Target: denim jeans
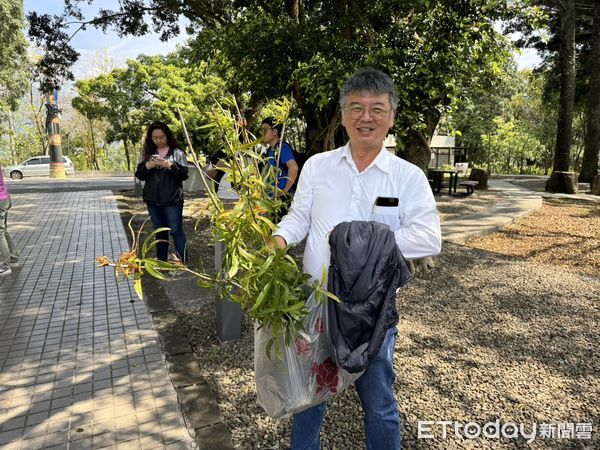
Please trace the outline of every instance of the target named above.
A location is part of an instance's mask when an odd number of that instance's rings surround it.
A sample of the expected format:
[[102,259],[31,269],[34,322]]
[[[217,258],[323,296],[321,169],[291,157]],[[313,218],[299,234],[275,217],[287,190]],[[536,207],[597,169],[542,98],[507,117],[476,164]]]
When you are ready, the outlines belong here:
[[11,206],[10,198],[5,200],[0,200],[0,271],[7,270],[10,266],[11,263],[16,263],[19,257],[18,253],[7,230],[8,212]]
[[[148,211],[155,229],[166,227],[170,228],[176,252],[181,259],[185,261],[185,256],[186,238],[183,227],[183,220],[182,216],[183,210],[183,204],[166,206],[160,206],[153,204],[147,203]],[[156,238],[167,241],[157,244],[156,250],[158,260],[166,261],[168,257],[168,243],[169,237],[167,231],[156,234]]]
[[[370,363],[367,369],[359,379],[355,381],[355,386],[360,399],[364,413],[364,418],[366,445],[368,450],[399,450],[401,446],[400,425],[400,418],[393,390],[393,385],[395,378],[393,363],[393,357],[397,332],[396,326],[387,331],[386,337],[377,355]],[[291,442],[291,450],[320,450],[320,431],[327,404],[323,402],[293,416]]]

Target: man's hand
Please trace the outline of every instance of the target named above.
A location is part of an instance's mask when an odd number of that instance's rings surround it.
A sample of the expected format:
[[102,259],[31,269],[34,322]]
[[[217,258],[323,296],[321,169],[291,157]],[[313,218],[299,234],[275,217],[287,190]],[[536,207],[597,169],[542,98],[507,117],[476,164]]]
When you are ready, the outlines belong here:
[[269,241],[269,245],[275,245],[279,248],[283,248],[286,247],[287,244],[284,238],[278,235],[275,235],[271,238],[273,239]]

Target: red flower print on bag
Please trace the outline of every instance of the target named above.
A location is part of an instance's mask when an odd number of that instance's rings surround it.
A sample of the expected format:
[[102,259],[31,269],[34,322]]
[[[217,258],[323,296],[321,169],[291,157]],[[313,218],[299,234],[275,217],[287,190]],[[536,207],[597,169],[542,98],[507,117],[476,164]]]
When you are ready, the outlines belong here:
[[322,364],[313,363],[312,369],[312,373],[316,375],[316,379],[318,387],[317,390],[317,394],[327,390],[333,393],[337,393],[338,379],[338,367],[329,356]]
[[297,355],[302,356],[304,356],[310,353],[310,344],[308,340],[304,338],[300,337],[298,337],[295,341],[295,347]]

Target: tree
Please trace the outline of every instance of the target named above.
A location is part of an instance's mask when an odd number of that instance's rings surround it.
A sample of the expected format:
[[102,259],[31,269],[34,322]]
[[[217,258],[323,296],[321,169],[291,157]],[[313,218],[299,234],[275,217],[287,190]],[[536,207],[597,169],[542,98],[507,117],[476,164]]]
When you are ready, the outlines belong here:
[[188,67],[173,57],[169,58],[140,56],[137,60],[128,60],[126,68],[118,68],[106,74],[77,82],[76,87],[79,94],[73,101],[73,106],[82,113],[107,120],[108,126],[106,138],[108,142],[123,141],[128,171],[132,166],[131,148],[139,143],[148,124],[155,120],[166,121],[183,140],[177,109],[181,110],[189,130],[193,130],[194,147],[209,153],[216,142],[200,127],[208,121],[208,112],[215,106],[215,101],[224,90],[224,85],[221,80],[208,72],[206,63]]
[[494,134],[481,136],[483,139],[489,142],[491,157],[492,171],[500,173],[526,173],[526,167],[529,161],[533,161],[541,151],[542,145],[536,138],[526,131],[520,128],[520,124],[513,119],[507,121],[499,115],[494,121],[495,129]]
[[[595,23],[594,16],[598,7],[598,0],[533,0],[534,4],[543,10],[548,19],[544,34],[537,33],[530,24],[525,24],[517,20],[506,31],[518,31],[524,34],[517,44],[523,47],[534,47],[543,57],[543,63],[538,71],[545,73],[547,78],[546,92],[558,91],[562,97],[558,105],[559,113],[559,125],[557,132],[555,155],[555,171],[557,164],[564,169],[567,165],[565,161],[570,159],[570,165],[566,170],[578,170],[581,161],[580,181],[589,180],[598,167],[598,151],[599,145],[596,130],[598,122],[594,99],[599,98],[600,94],[595,93],[600,85],[596,80],[598,76],[598,32],[594,30]],[[582,160],[567,153],[566,149],[568,138],[567,134],[572,132],[567,129],[569,109],[573,110],[583,107],[587,116],[586,149]],[[555,190],[561,190],[560,183],[551,180],[548,187]],[[573,98],[573,108],[568,107],[569,97]],[[564,88],[572,91],[563,93]]]
[[[305,122],[307,147],[311,153],[321,151],[344,139],[339,124],[338,94],[341,83],[358,67],[369,65],[385,70],[395,79],[400,92],[400,102],[396,128],[401,154],[425,168],[429,159],[428,142],[442,114],[461,94],[461,88],[469,82],[490,85],[498,75],[503,61],[509,57],[507,42],[494,30],[493,23],[522,7],[521,3],[507,0],[462,0],[446,3],[418,0],[414,2],[373,0],[353,1],[339,0],[331,2],[318,1],[284,0],[269,2],[242,0],[232,2],[192,2],[180,0],[123,0],[116,11],[101,11],[99,15],[86,23],[74,1],[68,0],[64,17],[55,19],[65,24],[68,16],[82,23],[103,28],[114,26],[122,33],[142,34],[150,28],[142,19],[148,13],[155,29],[162,28],[165,38],[176,31],[179,14],[188,17],[197,32],[197,39],[187,54],[190,65],[202,60],[210,60],[226,79],[233,94],[251,93],[248,104],[249,113],[253,114],[270,100],[292,92]],[[33,13],[29,15],[32,26],[30,33],[35,39],[43,39],[48,30],[40,26],[42,20]]]
[[554,99],[551,101],[545,100],[543,91],[544,79],[543,75],[528,70],[518,73],[520,87],[508,104],[509,113],[519,124],[519,128],[540,143],[539,150],[533,156],[534,162],[542,168],[544,174],[548,174],[551,168],[555,141],[557,121],[557,113],[554,106]]
[[585,138],[585,145],[581,171],[579,175],[579,182],[590,182],[598,173],[600,146],[600,2],[596,1],[593,5],[591,38],[592,44],[590,59],[589,59],[591,66],[589,82],[589,89],[587,101],[587,126]]
[[439,125],[449,133],[455,133],[457,146],[465,150],[469,162],[480,165],[488,165],[488,170],[492,169],[491,165],[490,144],[488,137],[497,133],[494,119],[498,117],[507,117],[511,100],[522,87],[522,81],[513,64],[506,65],[498,81],[491,86],[485,86],[471,85],[463,87],[463,94],[456,104],[455,108],[445,115]]
[[298,14],[291,16],[271,3],[267,9],[257,2],[247,2],[247,6],[230,26],[203,30],[191,45],[190,60],[205,59],[216,62],[233,92],[252,92],[251,109],[256,109],[270,98],[292,92],[307,124],[306,139],[309,152],[314,153],[341,143],[340,114],[337,100],[342,82],[358,67],[370,65],[387,71],[396,81],[400,96],[400,101],[395,130],[404,157],[425,168],[430,159],[428,143],[441,115],[462,93],[462,87],[470,83],[488,85],[499,75],[502,62],[508,57],[507,44],[493,29],[492,21],[508,11],[498,4],[495,10],[485,3],[462,1],[450,5],[431,2],[338,2],[302,2]]
[[559,13],[560,19],[560,50],[559,54],[560,64],[560,95],[557,130],[556,143],[553,168],[553,172],[546,185],[546,190],[557,192],[566,192],[563,175],[556,172],[568,172],[570,167],[570,154],[572,133],[573,113],[575,97],[576,54],[575,49],[575,5],[574,0],[561,0]]
[[13,165],[17,159],[15,137],[16,131],[14,114],[25,91],[28,77],[26,71],[27,65],[27,44],[24,33],[25,20],[22,0],[0,0],[0,40],[1,44],[0,49],[0,88],[0,132],[8,134],[10,156]]

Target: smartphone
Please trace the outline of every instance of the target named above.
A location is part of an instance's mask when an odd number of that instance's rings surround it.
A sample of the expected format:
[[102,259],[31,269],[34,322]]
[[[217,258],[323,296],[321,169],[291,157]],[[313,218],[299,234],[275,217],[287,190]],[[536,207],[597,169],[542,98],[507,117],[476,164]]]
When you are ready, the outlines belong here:
[[155,155],[152,155],[151,159],[155,161],[161,161],[164,159],[158,155],[154,154]]
[[399,203],[399,199],[396,197],[386,197],[378,196],[375,201],[375,206],[390,207],[397,207]]

